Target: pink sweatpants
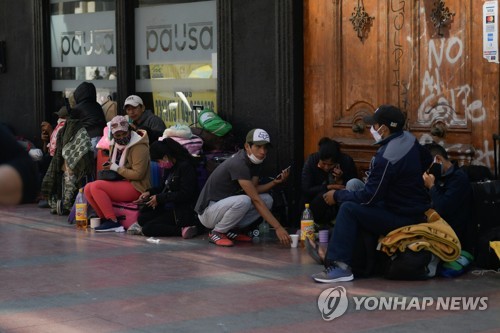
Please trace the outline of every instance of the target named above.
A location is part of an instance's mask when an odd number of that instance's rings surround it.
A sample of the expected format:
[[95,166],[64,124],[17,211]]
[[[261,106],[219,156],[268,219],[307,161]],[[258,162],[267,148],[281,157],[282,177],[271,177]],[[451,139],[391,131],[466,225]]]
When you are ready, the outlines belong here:
[[100,218],[110,219],[116,221],[116,216],[113,210],[112,202],[131,202],[137,199],[141,193],[135,189],[131,183],[127,180],[117,181],[96,180],[85,185],[84,192],[89,204],[92,206]]

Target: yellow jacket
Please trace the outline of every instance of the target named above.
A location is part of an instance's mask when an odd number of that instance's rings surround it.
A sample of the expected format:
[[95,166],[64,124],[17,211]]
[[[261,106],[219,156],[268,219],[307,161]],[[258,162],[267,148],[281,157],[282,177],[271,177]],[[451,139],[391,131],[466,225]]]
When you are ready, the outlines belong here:
[[404,252],[407,248],[413,251],[419,251],[423,249],[430,251],[444,261],[450,262],[456,260],[460,256],[461,246],[459,239],[453,230],[443,218],[433,209],[429,209],[425,213],[427,217],[427,222],[403,227],[392,231],[379,241],[380,250],[391,256],[398,250]]

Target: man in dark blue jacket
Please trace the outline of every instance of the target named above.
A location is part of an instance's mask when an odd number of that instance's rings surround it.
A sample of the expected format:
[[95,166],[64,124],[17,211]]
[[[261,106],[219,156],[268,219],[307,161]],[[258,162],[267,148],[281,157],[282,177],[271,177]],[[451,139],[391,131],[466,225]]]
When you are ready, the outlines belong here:
[[405,116],[397,107],[389,105],[382,105],[375,112],[373,116],[364,118],[365,122],[372,125],[370,130],[376,142],[380,147],[371,162],[369,173],[364,189],[358,191],[332,190],[324,194],[325,202],[330,205],[341,203],[333,233],[330,239],[325,260],[326,270],[311,277],[316,281],[326,283],[346,281],[352,281],[353,275],[350,267],[357,234],[361,228],[368,232],[378,236],[384,235],[397,228],[426,221],[424,212],[430,208],[429,196],[423,184],[422,174],[432,162],[432,158],[429,152],[421,146],[413,135],[403,130],[405,122]]
[[435,172],[427,172],[423,174],[424,184],[429,191],[433,207],[438,213],[453,229],[457,235],[461,243],[463,249],[469,250],[471,246],[466,228],[469,222],[472,218],[472,190],[469,179],[466,173],[448,159],[448,155],[444,147],[436,143],[433,143],[424,145],[430,152],[434,159],[433,165],[438,167]]

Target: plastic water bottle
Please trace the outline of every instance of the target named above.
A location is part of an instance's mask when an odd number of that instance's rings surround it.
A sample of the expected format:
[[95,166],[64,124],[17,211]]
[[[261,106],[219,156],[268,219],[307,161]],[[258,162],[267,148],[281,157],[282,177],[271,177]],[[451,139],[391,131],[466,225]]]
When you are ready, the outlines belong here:
[[264,220],[259,226],[259,233],[260,237],[264,238],[264,239],[268,238],[269,234],[270,228],[269,224]]
[[305,203],[305,208],[302,214],[301,221],[301,228],[300,241],[301,247],[305,247],[305,243],[307,237],[314,240],[315,234],[315,228],[313,216],[312,212],[309,207],[309,203]]
[[79,189],[79,191],[75,201],[75,215],[76,225],[77,229],[81,229],[86,230],[88,225],[87,211],[87,207],[88,207],[87,201],[83,193],[83,189]]

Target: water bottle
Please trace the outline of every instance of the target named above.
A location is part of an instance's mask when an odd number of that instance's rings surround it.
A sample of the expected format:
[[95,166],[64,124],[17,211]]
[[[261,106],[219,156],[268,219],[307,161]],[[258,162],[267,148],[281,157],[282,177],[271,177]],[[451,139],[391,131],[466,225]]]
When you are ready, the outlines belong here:
[[79,189],[79,191],[75,201],[75,216],[77,230],[78,229],[86,230],[88,225],[87,212],[87,201],[83,193],[83,189]]
[[303,211],[301,219],[301,228],[300,241],[301,247],[305,247],[305,243],[307,237],[314,240],[315,234],[315,229],[313,216],[312,212],[309,207],[309,203],[305,203],[305,208]]
[[269,234],[270,227],[268,223],[264,220],[259,226],[259,233],[260,237],[264,238],[264,239],[268,238]]

